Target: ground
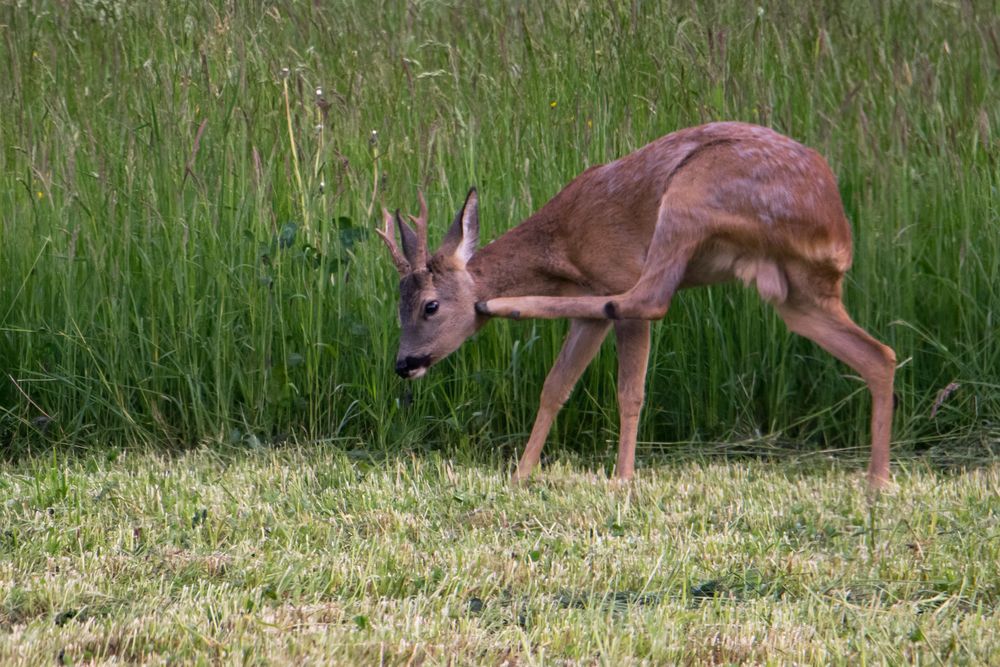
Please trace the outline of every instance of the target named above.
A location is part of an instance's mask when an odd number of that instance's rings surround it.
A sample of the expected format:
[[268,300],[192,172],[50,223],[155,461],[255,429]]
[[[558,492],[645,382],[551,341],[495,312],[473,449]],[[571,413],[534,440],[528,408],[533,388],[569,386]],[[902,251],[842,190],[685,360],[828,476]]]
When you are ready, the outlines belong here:
[[895,463],[895,485],[872,503],[865,496],[861,463],[839,457],[778,451],[766,456],[685,454],[644,464],[635,483],[621,487],[588,462],[571,458],[550,463],[527,488],[510,488],[504,462],[456,462],[431,453],[376,458],[338,445],[286,445],[273,448],[225,450],[93,452],[63,458],[48,454],[9,465],[0,481],[0,664],[139,662],[406,664],[649,664],[962,662],[986,664],[1000,661],[997,602],[1000,597],[1000,464],[945,467],[919,457]]

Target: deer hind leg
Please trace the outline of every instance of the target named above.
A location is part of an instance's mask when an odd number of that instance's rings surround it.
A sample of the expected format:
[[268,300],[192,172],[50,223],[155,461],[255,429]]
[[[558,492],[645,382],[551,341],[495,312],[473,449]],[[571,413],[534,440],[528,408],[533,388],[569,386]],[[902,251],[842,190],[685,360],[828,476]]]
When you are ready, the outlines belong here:
[[651,250],[640,278],[632,288],[623,294],[604,299],[603,312],[605,317],[614,320],[658,320],[665,317],[674,295],[682,282],[692,250],[685,247],[675,247],[673,253],[661,259]]
[[871,438],[871,456],[867,474],[869,488],[874,491],[886,485],[889,480],[889,458],[893,405],[893,385],[895,366],[895,355],[892,349],[879,342],[850,319],[839,297],[815,301],[793,300],[777,305],[778,311],[791,331],[809,338],[857,372],[866,382],[872,397]]
[[658,212],[658,218],[639,279],[631,289],[617,296],[546,297],[542,296],[500,297],[475,304],[479,314],[517,319],[530,318],[554,319],[561,318],[611,319],[632,319],[655,320],[665,316],[673,295],[681,284],[689,261],[698,245],[679,230],[701,229],[704,212],[696,212],[686,208],[676,209],[667,203],[666,194]]
[[634,473],[634,462],[638,425],[644,399],[645,378],[647,369],[650,346],[650,321],[624,320],[615,323],[615,331],[619,364],[618,373],[618,395],[620,418],[619,449],[616,470],[617,477],[624,481],[630,480]]
[[688,261],[694,252],[695,244],[665,242],[658,253],[651,248],[642,273],[635,286],[626,292],[615,296],[548,297],[544,296],[500,297],[476,304],[476,310],[479,314],[516,319],[548,319],[571,318],[620,320],[625,319],[658,320],[665,316],[673,296],[683,280]]
[[512,479],[515,484],[529,477],[540,457],[541,451],[556,415],[569,396],[575,384],[597,352],[610,327],[610,323],[605,320],[594,320],[576,319],[571,322],[571,326],[558,357],[546,378],[541,395],[539,409],[527,444]]
[[690,261],[697,248],[699,235],[692,239],[689,230],[700,230],[703,235],[703,220],[711,217],[710,213],[699,213],[688,208],[673,208],[668,202],[669,192],[661,204],[656,225],[639,278],[631,289],[606,301],[603,308],[605,316],[615,320],[624,319],[661,320],[668,311],[673,296],[682,283]]
[[561,319],[565,318],[582,319],[606,319],[604,308],[608,297],[596,297],[590,296],[572,297],[522,296],[520,297],[500,297],[477,303],[475,307],[478,314],[515,319]]

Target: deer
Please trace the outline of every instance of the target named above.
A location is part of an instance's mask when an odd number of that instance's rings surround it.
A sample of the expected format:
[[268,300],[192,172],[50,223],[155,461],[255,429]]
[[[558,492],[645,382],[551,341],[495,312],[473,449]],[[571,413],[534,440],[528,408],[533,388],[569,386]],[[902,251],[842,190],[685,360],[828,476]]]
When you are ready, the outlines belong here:
[[889,459],[894,397],[895,352],[852,321],[842,301],[844,275],[852,263],[852,234],[833,172],[821,154],[769,128],[737,122],[718,122],[674,131],[614,161],[586,169],[531,216],[479,249],[478,192],[472,187],[435,253],[428,252],[426,200],[419,192],[420,213],[408,222],[383,208],[383,227],[376,230],[386,245],[400,277],[398,311],[401,333],[394,371],[405,380],[419,378],[493,318],[571,320],[561,349],[543,384],[536,418],[511,482],[524,483],[536,467],[554,419],[610,330],[614,329],[618,361],[617,386],[620,426],[615,474],[622,483],[633,479],[637,432],[644,399],[652,321],[663,319],[677,290],[737,280],[756,289],[762,299],[772,305],[789,330],[813,341],[861,376],[871,394],[871,446],[867,477],[868,490],[876,492],[890,482]]

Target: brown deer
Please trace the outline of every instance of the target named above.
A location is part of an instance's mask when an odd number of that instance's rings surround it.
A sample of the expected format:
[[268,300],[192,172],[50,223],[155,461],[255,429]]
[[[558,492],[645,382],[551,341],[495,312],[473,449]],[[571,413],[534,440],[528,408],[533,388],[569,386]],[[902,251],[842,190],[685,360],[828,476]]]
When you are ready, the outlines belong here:
[[[416,378],[459,346],[492,317],[572,319],[566,341],[544,383],[536,419],[513,481],[526,479],[536,464],[554,418],[613,325],[617,341],[620,436],[616,472],[621,481],[631,479],[650,343],[650,322],[664,317],[676,290],[737,279],[755,286],[762,298],[773,304],[791,331],[809,338],[856,371],[865,380],[872,395],[870,489],[888,483],[895,358],[893,350],[877,341],[851,320],[842,302],[842,281],[852,259],[851,233],[832,171],[820,154],[768,128],[728,121],[679,130],[613,162],[587,169],[533,215],[478,251],[478,198],[472,188],[437,252],[428,253],[426,202],[420,194],[421,212],[412,226],[385,210],[383,236],[401,277],[399,314],[402,330],[395,372],[405,378]],[[393,220],[399,231],[402,249],[394,242]]]

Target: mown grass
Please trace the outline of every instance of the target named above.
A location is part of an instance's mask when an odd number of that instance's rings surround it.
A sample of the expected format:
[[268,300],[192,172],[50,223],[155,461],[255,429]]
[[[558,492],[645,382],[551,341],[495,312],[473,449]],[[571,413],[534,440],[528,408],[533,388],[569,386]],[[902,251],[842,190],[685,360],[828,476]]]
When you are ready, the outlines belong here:
[[[856,259],[847,289],[847,304],[859,322],[899,351],[897,447],[947,439],[995,438],[1000,404],[998,155],[1000,18],[978,3],[603,3],[297,2],[198,3],[38,2],[0,6],[1,61],[9,81],[0,93],[0,267],[0,439],[14,453],[91,443],[255,442],[291,438],[362,437],[375,449],[518,447],[530,421],[542,379],[559,346],[562,324],[496,323],[420,384],[405,388],[392,374],[396,335],[394,272],[372,230],[380,204],[413,208],[418,187],[428,192],[437,237],[470,183],[480,186],[485,241],[496,236],[541,205],[584,167],[619,156],[673,129],[715,119],[741,119],[770,125],[819,149],[834,166],[855,231]],[[822,447],[851,448],[867,441],[867,400],[859,380],[808,342],[795,339],[748,290],[723,287],[680,296],[666,323],[657,327],[642,438],[648,442],[744,439],[759,434]],[[614,427],[613,352],[603,352],[556,428],[554,443],[590,455],[603,449]],[[938,392],[954,381],[961,386],[935,409]]]
[[1000,531],[1000,470],[995,463],[944,471],[930,459],[908,459],[896,473],[897,486],[869,506],[853,466],[827,457],[797,458],[793,451],[774,452],[776,460],[720,458],[681,452],[621,488],[578,457],[553,462],[542,481],[512,490],[499,464],[450,460],[433,454],[370,458],[363,448],[311,446],[256,449],[205,447],[172,456],[159,450],[110,455],[103,448],[83,455],[32,458],[7,471],[0,483],[0,662],[7,665],[131,662],[150,664],[739,664],[996,664],[1000,657]]

